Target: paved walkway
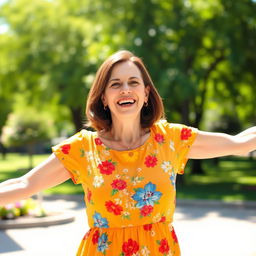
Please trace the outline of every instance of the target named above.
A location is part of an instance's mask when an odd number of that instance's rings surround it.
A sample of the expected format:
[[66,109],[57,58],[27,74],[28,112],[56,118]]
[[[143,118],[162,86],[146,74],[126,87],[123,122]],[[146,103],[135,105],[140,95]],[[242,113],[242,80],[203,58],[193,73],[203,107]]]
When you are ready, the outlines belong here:
[[[246,207],[237,205],[227,205],[216,202],[211,203],[198,201],[178,201],[176,211],[174,224],[179,240],[183,256],[256,256],[256,204],[248,205]],[[76,218],[74,222],[66,224],[47,227],[22,229],[13,229],[0,231],[0,255],[5,256],[40,256],[44,255],[51,256],[70,256],[75,255],[78,245],[84,234],[88,229],[84,207],[81,197],[67,200],[60,199],[54,200],[45,200],[45,207],[52,210],[57,210],[74,211]]]

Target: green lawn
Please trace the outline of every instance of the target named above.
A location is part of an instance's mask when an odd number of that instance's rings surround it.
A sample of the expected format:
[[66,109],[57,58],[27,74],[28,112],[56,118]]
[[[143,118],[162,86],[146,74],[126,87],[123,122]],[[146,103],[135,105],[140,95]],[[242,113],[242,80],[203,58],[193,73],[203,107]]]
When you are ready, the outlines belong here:
[[[18,177],[25,174],[28,170],[29,162],[28,156],[24,155],[16,154],[8,154],[6,160],[4,160],[0,159],[0,182],[10,178],[13,178]],[[68,180],[62,184],[44,191],[45,194],[76,194],[83,193],[82,187],[79,185],[74,185],[72,181]],[[42,162],[43,161],[48,158],[49,155],[35,155],[33,158],[34,164],[35,166]]]
[[203,160],[203,167],[206,173],[205,175],[189,175],[190,171],[189,168],[185,171],[188,173],[184,175],[184,180],[183,184],[177,184],[177,197],[180,198],[193,199],[197,198],[202,199],[217,199],[225,201],[246,200],[256,200],[256,160],[249,160],[248,158],[236,157],[227,157],[225,158],[221,158],[217,166],[215,165],[213,160]]
[[[215,165],[213,160],[203,160],[203,166],[206,173],[205,175],[190,175],[190,171],[189,164],[186,169],[186,173],[184,176],[183,183],[178,183],[177,188],[177,198],[196,199],[217,199],[226,201],[243,200],[256,200],[256,160],[250,160],[246,158],[241,158],[227,157],[220,160],[218,165]],[[6,160],[0,160],[0,181],[2,181],[11,178],[17,177],[24,174],[28,165],[28,157],[24,155],[14,154],[8,154]],[[82,187],[79,185],[74,185],[71,180],[53,188],[46,190],[44,194],[73,194],[82,193]],[[48,155],[37,155],[34,158],[35,166],[48,157]]]

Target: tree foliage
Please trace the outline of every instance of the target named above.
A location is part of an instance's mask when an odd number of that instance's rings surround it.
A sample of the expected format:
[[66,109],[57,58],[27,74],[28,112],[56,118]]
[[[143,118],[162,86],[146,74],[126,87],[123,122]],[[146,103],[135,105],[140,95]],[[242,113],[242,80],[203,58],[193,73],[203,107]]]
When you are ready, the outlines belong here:
[[97,0],[70,1],[58,0],[51,1],[41,0],[14,0],[5,2],[0,12],[2,22],[8,25],[8,31],[0,35],[2,63],[0,73],[1,88],[0,95],[8,95],[7,100],[12,93],[30,91],[29,104],[58,104],[61,109],[67,107],[77,130],[82,127],[85,100],[96,70],[104,59],[112,53],[121,49],[127,49],[132,51],[143,59],[164,101],[167,118],[171,121],[180,122],[201,128],[216,129],[233,132],[255,122],[255,111],[256,103],[254,99],[256,76],[255,68],[256,62],[256,2],[252,0],[233,1],[229,0],[151,0],[147,1],[137,0],[121,0],[117,2],[110,0],[101,1]]

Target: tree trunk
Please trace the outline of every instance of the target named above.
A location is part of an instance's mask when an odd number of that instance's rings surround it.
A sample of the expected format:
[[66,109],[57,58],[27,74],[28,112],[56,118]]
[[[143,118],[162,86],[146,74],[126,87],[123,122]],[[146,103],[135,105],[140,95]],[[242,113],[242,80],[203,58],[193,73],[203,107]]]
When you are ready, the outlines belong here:
[[[195,113],[196,115],[195,122],[193,125],[198,128],[200,124],[204,113],[206,97],[208,86],[207,88],[207,83],[211,73],[215,70],[217,65],[225,59],[224,52],[221,52],[223,53],[214,60],[206,71],[202,81],[203,88],[201,91],[201,95],[199,104],[194,103],[195,105]],[[193,160],[192,167],[192,174],[204,174],[203,167],[202,169],[202,164],[201,160]]]
[[176,180],[176,182],[177,186],[182,185],[185,183],[184,176],[185,175],[177,175]]
[[6,159],[7,149],[3,144],[3,143],[0,142],[0,147],[2,155],[2,160],[5,160]]
[[75,128],[77,132],[81,130],[83,128],[83,124],[82,117],[83,116],[82,112],[82,108],[81,107],[77,107],[75,108],[71,108],[71,110],[73,122],[75,126]]
[[[202,165],[202,160],[198,159],[194,159],[193,161],[192,159],[191,173],[194,174],[202,174],[200,175],[204,174],[204,171]],[[196,114],[194,126],[198,128],[202,118],[202,108],[201,110],[196,112]]]
[[192,162],[192,174],[201,174],[199,175],[205,174],[203,169],[202,166],[202,161],[198,159],[194,159]]
[[187,99],[183,101],[182,104],[181,111],[182,109],[182,123],[186,125],[190,125],[189,116],[189,111],[190,113],[189,108],[189,99]]
[[28,148],[29,160],[29,170],[30,170],[34,167],[33,158],[34,148],[34,144],[28,144]]

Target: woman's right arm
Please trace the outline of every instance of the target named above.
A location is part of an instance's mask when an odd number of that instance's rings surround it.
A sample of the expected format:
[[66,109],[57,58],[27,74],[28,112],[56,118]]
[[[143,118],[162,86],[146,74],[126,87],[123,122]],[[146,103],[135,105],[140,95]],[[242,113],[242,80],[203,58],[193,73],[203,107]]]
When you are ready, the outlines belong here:
[[0,183],[0,205],[5,205],[9,203],[13,203],[22,199],[25,199],[35,194],[40,191],[57,185],[62,183],[71,178],[71,174],[67,171],[61,162],[60,162],[53,152],[47,160],[46,160],[23,176],[18,178],[8,180],[4,182]]

